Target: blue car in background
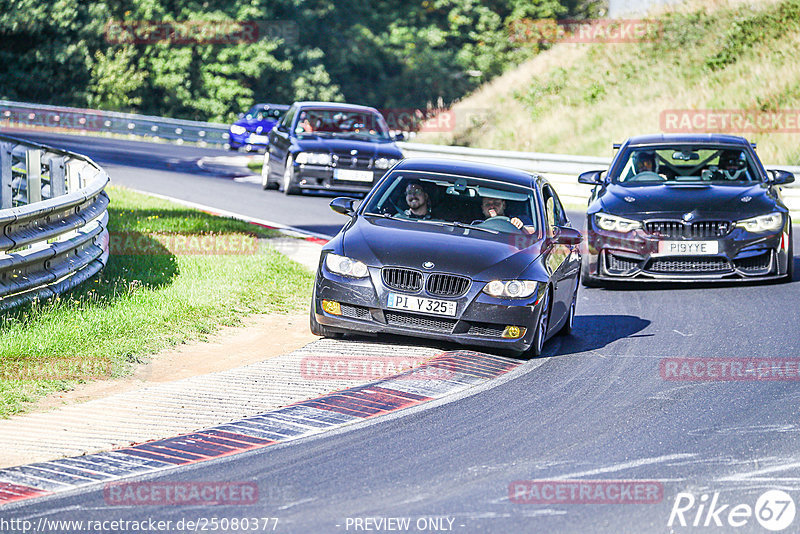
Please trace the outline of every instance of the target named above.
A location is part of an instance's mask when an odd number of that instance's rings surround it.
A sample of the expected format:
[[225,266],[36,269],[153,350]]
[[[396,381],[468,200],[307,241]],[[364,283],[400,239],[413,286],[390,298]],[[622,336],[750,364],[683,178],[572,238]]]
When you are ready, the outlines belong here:
[[231,150],[237,150],[244,147],[246,151],[253,151],[266,148],[269,142],[267,134],[290,107],[287,105],[263,103],[253,105],[245,114],[240,114],[239,118],[229,129],[229,146]]

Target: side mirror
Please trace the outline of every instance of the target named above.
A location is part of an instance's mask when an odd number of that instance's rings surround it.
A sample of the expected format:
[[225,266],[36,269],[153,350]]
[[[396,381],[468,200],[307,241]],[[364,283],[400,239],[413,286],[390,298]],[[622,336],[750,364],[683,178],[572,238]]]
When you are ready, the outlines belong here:
[[238,119],[242,119],[245,115],[244,113],[240,113],[237,115]]
[[396,134],[393,137],[394,141],[405,141],[406,137],[404,133],[401,132]]
[[565,245],[576,245],[581,243],[583,237],[579,231],[569,227],[554,226],[553,229],[553,234],[552,239],[555,243]]
[[583,184],[594,185],[598,185],[602,184],[601,175],[604,171],[600,170],[596,170],[592,171],[587,171],[580,174],[578,178],[578,182]]
[[770,183],[776,185],[783,185],[793,183],[795,180],[794,174],[790,172],[782,170],[767,170],[771,177]]
[[337,197],[330,202],[330,206],[332,210],[338,213],[345,215],[351,216],[355,214],[354,204],[356,201],[356,199],[347,197]]

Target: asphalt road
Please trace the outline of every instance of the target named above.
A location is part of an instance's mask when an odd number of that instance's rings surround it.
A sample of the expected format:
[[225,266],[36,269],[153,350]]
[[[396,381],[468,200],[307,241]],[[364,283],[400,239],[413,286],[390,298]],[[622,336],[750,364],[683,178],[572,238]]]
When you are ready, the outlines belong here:
[[[752,508],[765,490],[781,489],[800,500],[800,391],[796,381],[673,381],[662,378],[659,363],[666,358],[794,358],[800,353],[800,283],[738,286],[640,287],[624,290],[580,289],[574,335],[548,343],[543,357],[531,361],[477,392],[428,404],[340,431],[145,478],[149,481],[256,481],[260,495],[256,505],[110,507],[104,502],[102,488],[62,495],[0,510],[0,519],[147,520],[196,520],[202,518],[278,518],[276,532],[358,532],[356,519],[410,518],[412,532],[428,518],[440,519],[442,528],[425,531],[488,532],[767,532],[753,515],[738,529],[727,524],[732,507],[744,503]],[[509,487],[513,481],[555,479],[657,481],[664,487],[661,502],[642,504],[517,504],[509,501]],[[174,180],[172,194],[207,203],[201,190],[211,186],[224,201],[255,207],[262,190],[220,179],[161,170],[144,172],[97,158],[121,181],[143,190],[157,186],[159,180]],[[688,527],[667,523],[680,492],[691,493],[698,502],[684,514]],[[323,199],[297,198],[306,207],[296,217],[328,217]],[[709,519],[706,514],[715,494],[722,513]],[[799,516],[785,532],[798,532]],[[717,516],[725,527],[713,527]]]

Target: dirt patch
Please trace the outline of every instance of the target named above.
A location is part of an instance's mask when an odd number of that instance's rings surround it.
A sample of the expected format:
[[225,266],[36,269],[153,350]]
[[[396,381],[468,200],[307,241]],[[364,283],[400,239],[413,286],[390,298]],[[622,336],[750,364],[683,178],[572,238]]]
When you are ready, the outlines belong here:
[[166,382],[231,369],[264,360],[294,351],[317,339],[309,330],[307,313],[293,315],[257,315],[245,317],[241,326],[224,328],[204,341],[196,341],[165,350],[152,356],[149,362],[138,366],[130,376],[120,379],[97,381],[79,385],[72,390],[48,395],[39,400],[27,413],[46,411],[65,405],[84,402],[144,387],[153,383]]

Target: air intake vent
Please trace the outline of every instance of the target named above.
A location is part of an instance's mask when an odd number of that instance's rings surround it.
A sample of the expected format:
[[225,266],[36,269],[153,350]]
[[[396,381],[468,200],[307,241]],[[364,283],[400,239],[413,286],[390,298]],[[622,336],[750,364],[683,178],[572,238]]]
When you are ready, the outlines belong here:
[[470,278],[446,274],[433,274],[429,276],[426,285],[426,289],[429,294],[444,297],[457,297],[462,295],[466,292],[470,285]]
[[390,288],[402,291],[416,292],[421,290],[423,277],[421,272],[408,269],[398,268],[384,268],[382,271],[382,278],[385,285]]

